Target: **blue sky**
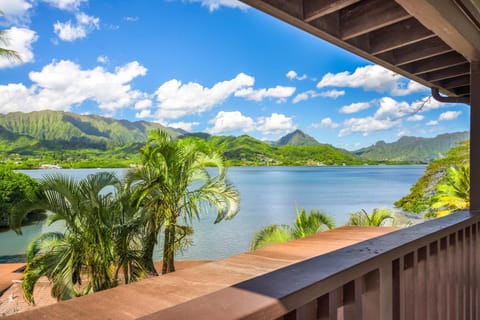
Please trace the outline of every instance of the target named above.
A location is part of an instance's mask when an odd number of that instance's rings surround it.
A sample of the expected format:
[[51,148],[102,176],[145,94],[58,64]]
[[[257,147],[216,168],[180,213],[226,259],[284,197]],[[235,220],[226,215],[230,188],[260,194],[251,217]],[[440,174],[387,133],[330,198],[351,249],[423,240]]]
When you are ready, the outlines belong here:
[[9,31],[9,47],[21,53],[22,62],[0,60],[0,113],[19,111],[26,112],[45,109],[69,111],[85,114],[98,114],[119,119],[154,121],[191,131],[202,131],[220,135],[248,134],[261,139],[273,140],[298,128],[311,135],[321,142],[352,150],[372,144],[379,140],[394,141],[404,135],[431,137],[442,133],[468,130],[469,108],[460,104],[442,104],[428,98],[430,90],[234,0],[147,1],[29,0],[0,0],[0,9],[5,13],[0,19],[0,27]]

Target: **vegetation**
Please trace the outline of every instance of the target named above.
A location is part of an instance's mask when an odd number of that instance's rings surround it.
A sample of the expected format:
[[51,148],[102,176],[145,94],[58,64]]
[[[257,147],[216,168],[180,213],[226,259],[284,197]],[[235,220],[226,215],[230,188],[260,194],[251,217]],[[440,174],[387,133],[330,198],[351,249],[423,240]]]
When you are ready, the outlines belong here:
[[[63,221],[65,225],[65,233],[50,232],[43,234],[31,242],[27,250],[27,263],[23,283],[24,295],[27,301],[34,303],[33,290],[40,277],[45,276],[53,283],[52,296],[62,300],[116,286],[119,270],[123,269],[125,281],[129,282],[143,277],[144,273],[140,258],[142,240],[141,233],[143,222],[143,210],[129,206],[128,191],[114,174],[105,172],[90,175],[79,181],[69,176],[57,175],[48,176],[41,181],[41,188],[36,197],[32,198],[29,204],[25,204],[23,212],[28,212],[33,209],[42,209],[52,212],[48,222]],[[19,224],[13,226],[18,232]]]
[[377,142],[375,145],[352,152],[362,158],[377,161],[406,161],[428,163],[436,159],[443,158],[451,148],[455,147],[460,142],[469,138],[469,132],[459,132],[455,133],[443,134],[433,138],[407,137],[401,137],[398,141],[391,143],[386,143],[382,141]]
[[449,214],[453,212],[465,209],[470,206],[470,164],[465,164],[458,168],[450,167],[445,178],[437,187],[437,194],[432,200],[432,207],[435,211],[436,216],[439,217]]
[[[0,57],[5,57],[12,60],[20,61],[21,59],[20,55],[16,51],[3,47],[4,46],[9,46],[10,42],[10,41],[7,30],[0,30]],[[0,16],[2,16],[4,12],[0,11]]]
[[[207,145],[194,138],[174,140],[164,132],[157,130],[150,133],[146,146],[142,150],[142,165],[129,173],[128,178],[135,190],[133,196],[137,207],[145,207],[148,211],[148,244],[145,259],[152,259],[153,246],[162,225],[163,227],[163,259],[162,274],[175,271],[174,262],[174,253],[185,243],[184,241],[192,232],[190,225],[191,220],[215,207],[217,212],[215,223],[234,217],[239,209],[239,193],[226,179],[226,170],[222,156]],[[215,176],[210,173],[214,170],[207,167],[213,168],[217,171]],[[150,271],[155,271],[151,262]]]
[[394,220],[393,212],[386,208],[375,208],[370,214],[363,209],[357,212],[351,213],[349,220],[348,225],[357,226],[373,226],[377,227],[384,226],[388,224],[393,224]]
[[255,250],[274,244],[286,242],[294,239],[298,239],[315,234],[328,229],[333,229],[335,225],[333,218],[319,211],[311,210],[307,216],[306,210],[303,208],[296,211],[296,219],[293,226],[273,224],[265,227],[256,233],[253,238],[250,246],[250,250]]
[[320,143],[312,137],[297,129],[297,130],[294,131],[280,138],[275,144],[275,145],[282,146],[286,145],[297,146],[313,146],[320,145]]
[[441,183],[447,175],[447,169],[450,167],[461,167],[469,162],[469,141],[464,141],[448,152],[447,157],[440,159],[434,161],[428,165],[425,172],[412,187],[409,194],[396,202],[395,201],[395,206],[402,209],[407,212],[430,215],[436,215],[432,208],[433,200],[437,193],[438,192],[436,186]]
[[[18,209],[18,205],[32,197],[38,191],[39,187],[38,183],[27,175],[25,174],[15,172],[11,169],[6,167],[0,167],[0,227],[9,227],[9,217]],[[19,223],[28,222],[29,217],[23,217]],[[34,219],[35,217],[30,216],[30,219]]]

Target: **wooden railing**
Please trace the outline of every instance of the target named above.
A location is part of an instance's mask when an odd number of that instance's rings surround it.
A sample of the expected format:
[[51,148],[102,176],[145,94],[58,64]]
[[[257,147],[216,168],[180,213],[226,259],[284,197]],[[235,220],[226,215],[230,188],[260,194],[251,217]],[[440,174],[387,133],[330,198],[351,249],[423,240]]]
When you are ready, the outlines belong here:
[[478,319],[480,315],[479,304],[480,256],[479,251],[480,213],[461,212],[453,215],[407,228],[286,267],[150,315],[141,319],[333,319],[436,319]]

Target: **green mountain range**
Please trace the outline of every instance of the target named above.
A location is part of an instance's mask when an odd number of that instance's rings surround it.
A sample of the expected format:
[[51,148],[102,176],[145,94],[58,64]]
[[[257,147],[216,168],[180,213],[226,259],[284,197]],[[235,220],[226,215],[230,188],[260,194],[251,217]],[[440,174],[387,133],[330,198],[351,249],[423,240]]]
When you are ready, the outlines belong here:
[[149,130],[161,128],[176,138],[192,136],[205,140],[223,152],[230,165],[334,165],[375,164],[381,162],[426,162],[440,157],[459,141],[468,139],[468,132],[464,132],[441,135],[435,138],[426,138],[404,137],[393,143],[379,142],[370,147],[351,152],[321,143],[299,130],[293,132],[272,143],[268,143],[246,135],[237,137],[231,136],[212,136],[206,133],[191,133],[164,127],[159,124],[142,121],[132,122],[125,120],[116,120],[95,115],[79,115],[74,113],[55,111],[39,111],[28,113],[12,113],[0,116],[0,161],[19,168],[28,168],[37,167],[43,163],[59,164],[65,167],[123,167],[139,162],[139,150],[143,146]]
[[427,163],[437,159],[445,157],[448,151],[452,148],[458,145],[458,143],[469,139],[469,132],[458,132],[439,135],[433,138],[425,138],[405,136],[400,138],[397,142],[387,143],[380,141],[374,145],[354,151],[353,154],[365,159],[377,161],[406,161]]
[[288,145],[295,146],[315,146],[320,145],[320,143],[312,137],[298,129],[280,138],[275,144],[275,145],[282,146]]

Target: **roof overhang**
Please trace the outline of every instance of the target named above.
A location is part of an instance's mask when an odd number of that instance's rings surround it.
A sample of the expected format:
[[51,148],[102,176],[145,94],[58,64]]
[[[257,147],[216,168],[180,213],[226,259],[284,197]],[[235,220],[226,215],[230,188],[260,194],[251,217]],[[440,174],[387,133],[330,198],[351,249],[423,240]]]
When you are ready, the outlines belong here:
[[266,0],[241,0],[249,5],[258,9],[384,67],[431,88],[436,88],[448,96],[469,98],[470,94],[470,62],[480,60],[480,3],[475,0]]

